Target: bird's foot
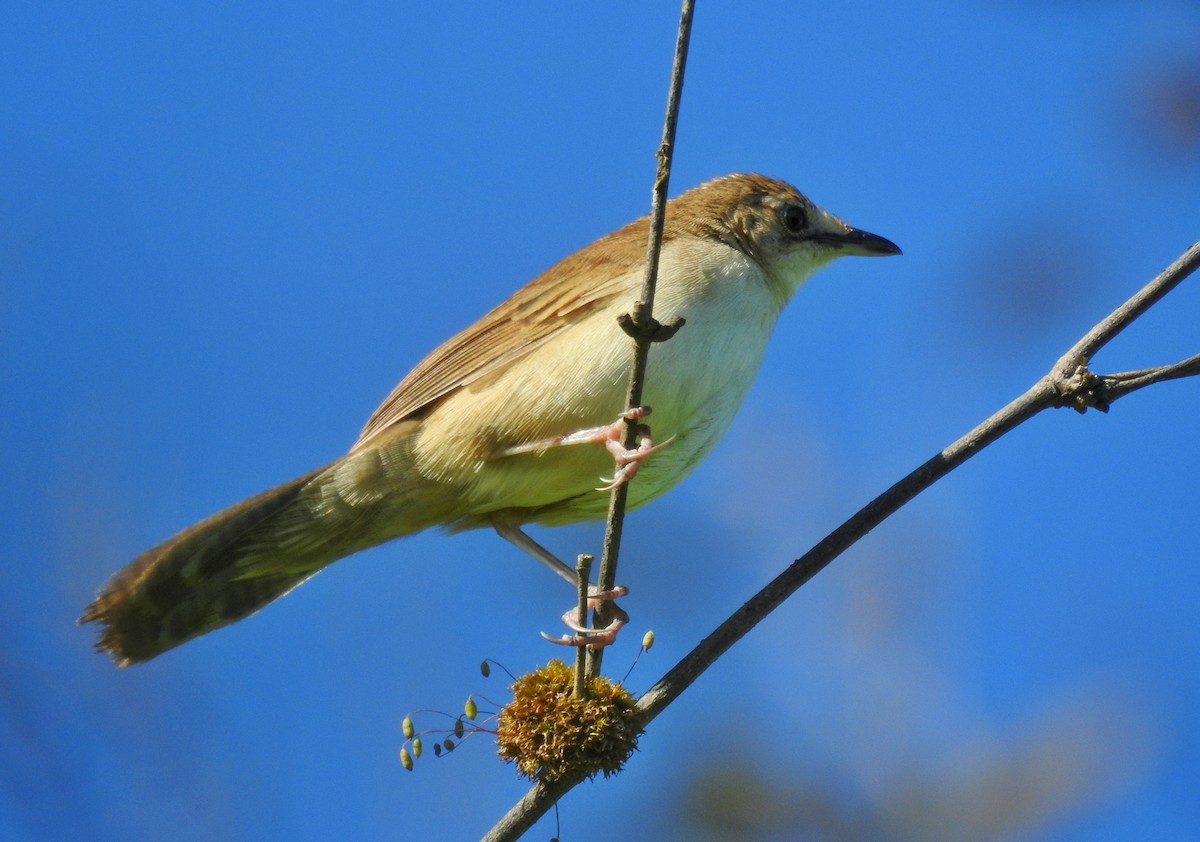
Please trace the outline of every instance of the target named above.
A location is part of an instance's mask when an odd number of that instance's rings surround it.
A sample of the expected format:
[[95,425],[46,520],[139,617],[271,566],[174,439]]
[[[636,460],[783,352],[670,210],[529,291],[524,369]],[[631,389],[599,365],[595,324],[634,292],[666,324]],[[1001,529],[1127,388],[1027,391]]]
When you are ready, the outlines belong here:
[[[609,491],[633,479],[641,462],[651,454],[671,443],[675,436],[657,445],[652,442],[650,426],[638,422],[651,413],[651,408],[647,406],[634,408],[620,414],[612,424],[579,430],[561,437],[527,442],[509,447],[503,451],[505,456],[544,450],[551,447],[590,443],[603,444],[613,456],[616,463],[616,472],[612,478],[600,478],[607,484],[595,490]],[[624,446],[625,421],[636,422],[637,445],[631,449]]]
[[563,444],[586,443],[601,443],[612,454],[616,463],[616,470],[612,478],[600,478],[607,484],[597,488],[598,491],[610,491],[633,479],[642,461],[674,440],[674,436],[657,445],[653,443],[650,426],[637,422],[635,429],[638,444],[632,449],[624,446],[625,421],[639,422],[651,413],[651,407],[635,407],[623,413],[610,425],[581,430],[564,437]]
[[592,585],[587,603],[588,610],[595,607],[596,602],[603,600],[608,602],[610,621],[605,627],[597,629],[583,625],[585,618],[580,618],[578,607],[573,608],[562,616],[562,621],[574,634],[565,634],[557,639],[544,632],[540,632],[544,639],[557,644],[578,647],[586,646],[592,651],[597,651],[614,642],[619,631],[629,620],[629,615],[615,603],[615,599],[625,596],[629,592],[626,587],[620,586],[608,591],[599,591]]

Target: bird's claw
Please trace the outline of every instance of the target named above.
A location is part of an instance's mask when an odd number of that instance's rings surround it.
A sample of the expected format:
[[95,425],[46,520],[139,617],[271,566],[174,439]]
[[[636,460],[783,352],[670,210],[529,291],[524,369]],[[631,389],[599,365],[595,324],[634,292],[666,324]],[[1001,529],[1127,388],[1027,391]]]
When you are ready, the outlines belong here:
[[602,443],[614,458],[616,463],[616,471],[611,478],[600,477],[605,485],[594,489],[598,491],[610,491],[630,481],[635,477],[641,462],[651,454],[670,444],[674,440],[675,435],[657,445],[653,443],[650,426],[640,423],[636,425],[637,446],[631,449],[624,446],[624,421],[639,421],[650,413],[650,407],[637,407],[621,414],[613,424],[572,434],[581,438],[575,440]]
[[596,488],[597,491],[610,491],[633,479],[642,461],[651,454],[670,444],[674,440],[674,436],[656,445],[652,443],[650,428],[646,425],[638,425],[639,445],[634,449],[625,449],[619,440],[607,444],[609,451],[613,454],[617,464],[617,470],[612,478],[600,478],[606,485]]
[[601,478],[605,485],[594,489],[598,491],[610,491],[633,479],[642,460],[673,441],[674,436],[657,445],[652,443],[650,426],[636,423],[637,446],[633,448],[626,448],[624,444],[625,421],[638,422],[650,414],[651,408],[646,406],[631,409],[621,413],[613,423],[605,426],[582,429],[564,436],[522,443],[508,447],[503,451],[503,455],[514,455],[544,450],[553,447],[589,443],[603,444],[612,455],[616,463],[616,472],[612,478]]
[[629,593],[627,587],[619,586],[607,591],[598,591],[593,586],[590,590],[587,609],[592,609],[597,601],[604,600],[609,602],[610,621],[605,627],[597,629],[584,626],[577,607],[563,614],[562,621],[574,634],[564,634],[556,638],[543,631],[540,635],[547,641],[561,645],[577,647],[587,646],[591,651],[597,651],[614,642],[620,629],[629,621],[629,615],[612,601]]

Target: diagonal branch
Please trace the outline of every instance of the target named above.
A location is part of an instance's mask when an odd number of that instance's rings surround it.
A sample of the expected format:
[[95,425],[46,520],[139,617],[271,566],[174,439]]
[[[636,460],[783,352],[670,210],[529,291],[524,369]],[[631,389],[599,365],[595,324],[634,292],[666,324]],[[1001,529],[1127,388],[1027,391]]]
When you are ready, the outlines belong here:
[[[729,648],[824,567],[922,491],[997,439],[1047,408],[1062,407],[1107,409],[1109,402],[1158,381],[1200,374],[1200,354],[1168,366],[1108,376],[1095,376],[1087,368],[1091,356],[1200,266],[1200,241],[1131,298],[1100,322],[1055,363],[1050,372],[1017,398],[889,488],[798,559],[721,624],[638,699],[638,705],[647,723],[658,715]],[[493,842],[516,839],[583,777],[557,780],[553,785],[535,784],[484,838]]]
[[[650,721],[685,689],[729,647],[820,570],[915,496],[998,438],[1047,408],[1069,406],[1082,410],[1092,404],[1090,394],[1095,382],[1106,380],[1087,371],[1088,356],[1098,350],[1200,266],[1200,243],[1196,243],[1146,286],[1098,324],[1056,362],[1050,373],[1013,401],[885,491],[791,565],[722,624],[639,699],[639,707]],[[1197,356],[1165,369],[1176,370],[1175,377],[1200,373]],[[1150,383],[1142,382],[1140,386],[1107,392],[1110,401]],[[1069,376],[1063,376],[1065,360],[1072,364]]]

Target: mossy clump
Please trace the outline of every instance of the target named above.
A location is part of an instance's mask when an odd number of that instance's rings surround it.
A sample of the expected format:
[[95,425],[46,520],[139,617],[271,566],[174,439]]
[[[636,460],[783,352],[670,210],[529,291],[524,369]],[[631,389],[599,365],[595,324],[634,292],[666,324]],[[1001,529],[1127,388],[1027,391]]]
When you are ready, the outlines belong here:
[[601,772],[606,777],[619,772],[636,747],[636,741],[642,732],[641,721],[632,695],[622,687],[600,676],[589,681],[587,699],[580,699],[573,696],[574,674],[561,660],[555,659],[543,667],[517,679],[512,688],[514,699],[500,711],[498,722],[499,755],[507,762],[515,763],[520,774],[532,780],[551,782],[567,776],[580,775],[592,777]]

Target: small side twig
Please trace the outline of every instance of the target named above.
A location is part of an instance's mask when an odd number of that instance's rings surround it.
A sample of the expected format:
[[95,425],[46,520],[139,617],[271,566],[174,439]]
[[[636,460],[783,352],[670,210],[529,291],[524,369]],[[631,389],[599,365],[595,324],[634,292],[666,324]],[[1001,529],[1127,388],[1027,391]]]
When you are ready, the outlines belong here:
[[[590,576],[593,559],[592,554],[582,553],[577,556],[576,572],[578,587],[578,598],[577,615],[580,623],[584,623],[587,617]],[[586,647],[581,646],[576,648],[576,657],[574,681],[574,697],[582,699],[587,697],[586,670]]]
[[1161,382],[1200,374],[1200,353],[1177,363],[1133,371],[1106,375],[1100,378],[1105,400],[1110,403],[1130,392]]
[[1089,369],[1089,364],[1096,353],[1160,299],[1200,266],[1200,243],[1196,243],[1138,292],[1096,325],[1055,362],[1047,378],[1060,397],[1055,406],[1067,406],[1082,412],[1091,407],[1105,412],[1112,401],[1132,391],[1158,381],[1195,374],[1194,357],[1172,365],[1130,373],[1132,377],[1120,374],[1104,377],[1093,374]]

